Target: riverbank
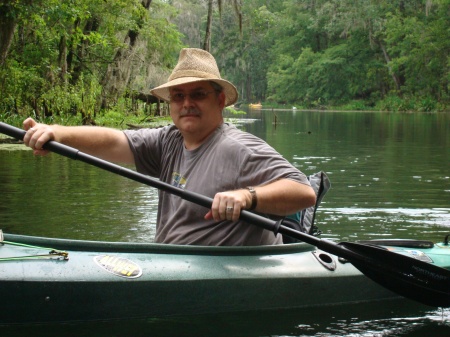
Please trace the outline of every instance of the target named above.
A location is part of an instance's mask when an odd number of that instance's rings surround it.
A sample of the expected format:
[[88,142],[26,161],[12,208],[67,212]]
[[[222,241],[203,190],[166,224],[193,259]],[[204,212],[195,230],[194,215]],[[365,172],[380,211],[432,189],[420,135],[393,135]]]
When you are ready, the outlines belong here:
[[[166,126],[172,123],[171,116],[150,116],[143,114],[130,114],[115,112],[107,112],[98,114],[90,125],[95,126],[109,127],[119,129],[156,128]],[[416,113],[435,114],[433,113],[444,114],[450,113],[447,111],[383,111],[372,109],[351,109],[343,107],[327,107],[312,109],[276,105],[262,104],[262,107],[256,110],[279,112],[293,111],[300,112],[335,112],[358,113],[365,113],[369,112],[409,114]],[[79,113],[78,115],[59,115],[42,118],[39,122],[49,124],[68,125],[82,125],[82,117]],[[23,122],[28,116],[14,115],[7,113],[0,113],[0,121],[18,127],[22,127]],[[244,115],[248,113],[248,106],[242,104],[238,107],[227,107],[224,115],[226,120],[232,120],[240,115]]]
[[[90,125],[123,129],[129,129],[141,127],[155,128],[168,125],[173,122],[169,116],[156,116],[134,115],[116,115],[107,114],[96,117]],[[77,116],[54,116],[43,118],[40,120],[36,118],[37,121],[47,124],[70,125],[82,125],[82,120],[81,115]],[[17,115],[13,116],[12,115],[4,116],[0,115],[0,121],[18,127],[22,127],[23,122],[26,117]]]

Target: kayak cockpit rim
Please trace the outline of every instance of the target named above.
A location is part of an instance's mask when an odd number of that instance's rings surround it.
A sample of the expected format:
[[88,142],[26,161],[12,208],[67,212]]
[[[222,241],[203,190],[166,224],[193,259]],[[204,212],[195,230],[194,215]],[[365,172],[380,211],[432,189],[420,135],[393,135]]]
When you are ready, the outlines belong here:
[[110,252],[154,253],[163,254],[203,255],[259,255],[263,254],[268,255],[277,255],[313,251],[317,248],[313,246],[302,242],[290,244],[263,246],[205,246],[146,243],[117,242],[78,240],[31,236],[4,233],[4,237],[5,241],[21,243],[29,245],[49,247],[56,249],[75,251]]

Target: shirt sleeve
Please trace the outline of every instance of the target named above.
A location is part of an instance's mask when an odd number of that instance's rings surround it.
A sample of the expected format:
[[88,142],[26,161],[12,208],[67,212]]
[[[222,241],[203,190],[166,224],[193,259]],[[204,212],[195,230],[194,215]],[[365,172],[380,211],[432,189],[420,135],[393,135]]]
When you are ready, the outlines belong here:
[[128,130],[123,131],[128,139],[129,144],[134,156],[135,164],[137,171],[141,173],[157,177],[160,173],[160,161],[162,150],[161,141],[161,137],[164,131],[162,127],[161,129],[150,129]]

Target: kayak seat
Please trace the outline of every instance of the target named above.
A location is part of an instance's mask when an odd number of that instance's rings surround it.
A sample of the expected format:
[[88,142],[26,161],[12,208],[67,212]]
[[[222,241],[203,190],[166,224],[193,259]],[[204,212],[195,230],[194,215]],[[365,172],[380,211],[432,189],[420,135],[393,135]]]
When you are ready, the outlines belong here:
[[[288,216],[283,219],[281,223],[286,226],[305,233],[316,236],[320,235],[322,233],[314,223],[315,219],[316,211],[325,195],[331,187],[330,181],[327,175],[322,171],[309,175],[308,179],[312,187],[316,194],[316,201],[315,205],[294,214]],[[286,235],[283,235],[283,243],[287,244],[299,242],[299,240],[290,237]]]

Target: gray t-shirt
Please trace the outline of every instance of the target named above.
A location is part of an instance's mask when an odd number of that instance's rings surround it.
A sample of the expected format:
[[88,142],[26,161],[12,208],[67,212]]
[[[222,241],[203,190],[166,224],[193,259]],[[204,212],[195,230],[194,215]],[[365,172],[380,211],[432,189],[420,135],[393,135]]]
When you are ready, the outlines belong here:
[[[216,193],[236,189],[265,184],[283,178],[289,179],[309,185],[306,176],[293,166],[264,141],[231,125],[224,123],[201,146],[191,152],[184,147],[182,135],[174,125],[156,129],[128,130],[124,132],[128,139],[135,158],[135,165],[139,172],[158,178],[162,181],[192,192],[213,198]],[[155,242],[161,243],[204,245],[269,245],[282,243],[281,235],[276,235],[255,225],[242,222],[205,220],[204,216],[209,210],[204,207],[185,200],[168,192],[160,191]]]

